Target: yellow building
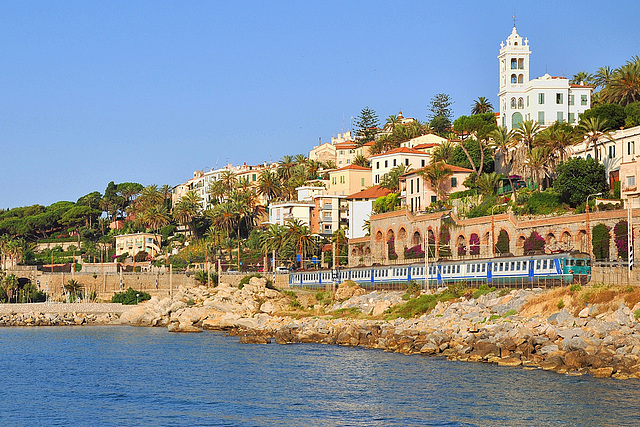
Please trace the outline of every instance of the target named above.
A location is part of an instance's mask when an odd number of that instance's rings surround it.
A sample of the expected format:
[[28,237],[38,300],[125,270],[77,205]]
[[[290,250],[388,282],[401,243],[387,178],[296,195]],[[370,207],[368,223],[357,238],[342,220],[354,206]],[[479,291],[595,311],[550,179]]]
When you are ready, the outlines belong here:
[[338,195],[347,196],[360,191],[372,185],[372,181],[371,168],[364,167],[351,164],[329,172],[329,185],[327,189],[327,195]]
[[130,256],[134,256],[140,252],[147,252],[152,257],[161,252],[161,235],[149,233],[137,233],[135,234],[115,235],[116,247],[116,251],[115,255],[119,256],[127,252]]

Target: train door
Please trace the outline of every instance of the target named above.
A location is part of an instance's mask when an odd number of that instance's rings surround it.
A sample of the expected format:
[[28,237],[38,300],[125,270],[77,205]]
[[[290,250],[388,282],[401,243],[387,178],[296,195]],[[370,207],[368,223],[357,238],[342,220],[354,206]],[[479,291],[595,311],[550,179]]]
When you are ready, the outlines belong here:
[[492,262],[488,262],[487,265],[487,282],[488,284],[492,284],[493,280],[492,273],[493,268],[493,264]]
[[442,285],[442,266],[438,264],[436,267],[436,275],[437,283],[438,285]]
[[528,273],[529,281],[532,282],[534,281],[534,260],[532,259],[533,260],[529,260],[529,264]]

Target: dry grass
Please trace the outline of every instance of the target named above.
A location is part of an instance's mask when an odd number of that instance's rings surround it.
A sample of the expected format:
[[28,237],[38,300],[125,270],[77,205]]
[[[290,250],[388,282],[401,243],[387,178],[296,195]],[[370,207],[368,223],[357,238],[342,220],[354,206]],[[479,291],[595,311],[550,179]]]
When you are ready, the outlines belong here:
[[584,286],[579,290],[570,291],[570,287],[557,288],[536,297],[527,302],[520,312],[521,315],[530,316],[538,315],[547,316],[559,311],[558,304],[561,299],[566,309],[575,316],[587,305],[598,304],[600,308],[599,312],[615,311],[623,301],[629,308],[633,308],[636,303],[640,302],[640,287],[629,287],[611,286],[600,284],[594,284],[592,285]]

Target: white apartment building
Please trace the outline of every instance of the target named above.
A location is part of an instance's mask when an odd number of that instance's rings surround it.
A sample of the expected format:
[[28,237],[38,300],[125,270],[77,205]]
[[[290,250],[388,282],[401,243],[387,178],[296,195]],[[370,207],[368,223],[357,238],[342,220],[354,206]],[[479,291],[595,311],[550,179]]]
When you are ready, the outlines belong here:
[[529,75],[529,58],[531,53],[528,39],[524,39],[517,33],[515,25],[506,42],[502,42],[498,57],[500,74],[499,81],[500,114],[497,123],[511,130],[524,120],[534,120],[544,127],[548,126],[557,121],[563,121],[573,124],[577,124],[582,113],[590,108],[592,87],[582,84],[570,84],[568,79],[564,77],[553,77],[547,74],[539,78],[530,80]]
[[401,165],[408,167],[410,169],[417,169],[425,167],[430,161],[431,155],[425,152],[405,147],[399,147],[377,155],[371,156],[372,178],[373,185],[377,185],[385,174],[389,172],[395,167]]

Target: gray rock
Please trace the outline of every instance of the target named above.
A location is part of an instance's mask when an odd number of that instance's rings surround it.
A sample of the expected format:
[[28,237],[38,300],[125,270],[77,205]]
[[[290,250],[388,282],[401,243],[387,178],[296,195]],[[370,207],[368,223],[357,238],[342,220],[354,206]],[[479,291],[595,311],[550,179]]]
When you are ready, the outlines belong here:
[[587,345],[586,341],[582,338],[577,336],[574,337],[564,341],[563,344],[563,349],[566,351],[584,350],[587,346]]

